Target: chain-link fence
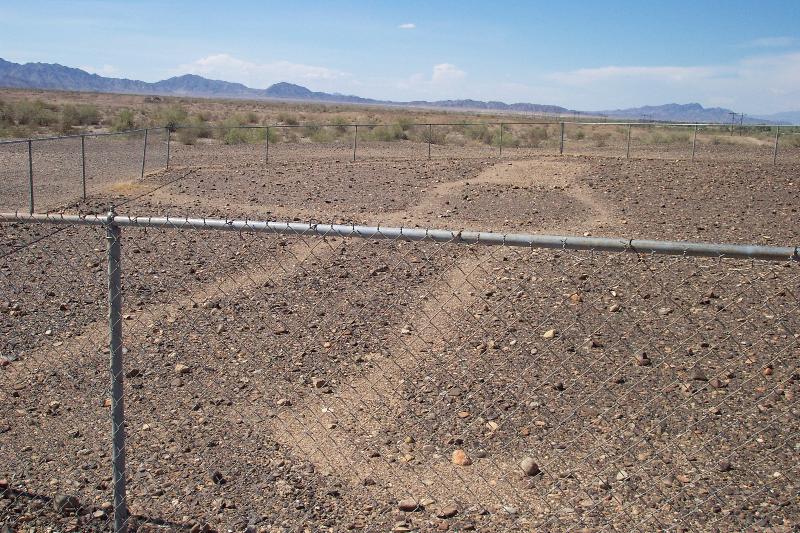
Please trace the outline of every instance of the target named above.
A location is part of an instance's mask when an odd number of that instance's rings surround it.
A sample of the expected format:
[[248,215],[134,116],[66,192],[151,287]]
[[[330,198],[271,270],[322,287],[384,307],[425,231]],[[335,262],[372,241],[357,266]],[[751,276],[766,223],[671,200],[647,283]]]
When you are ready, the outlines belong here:
[[[0,521],[12,529],[91,531],[140,527],[264,531],[310,529],[422,530],[449,529],[608,530],[794,528],[800,521],[798,494],[798,363],[800,335],[798,248],[788,248],[459,232],[398,228],[269,223],[239,220],[4,215],[0,227],[1,424],[0,429]],[[62,231],[41,241],[55,224]]]
[[131,197],[146,190],[145,177],[172,166],[183,170],[201,167],[209,171],[228,169],[233,162],[241,168],[260,167],[271,162],[376,160],[471,159],[507,158],[549,155],[581,155],[613,157],[727,161],[794,162],[800,160],[800,128],[793,126],[733,126],[698,124],[682,124],[557,122],[455,123],[421,124],[405,122],[394,124],[304,124],[261,126],[180,126],[172,132],[167,128],[155,128],[116,133],[84,135],[0,142],[0,180],[4,188],[0,203],[0,209],[43,212],[75,206],[91,197]]
[[224,127],[196,126],[178,127],[174,147],[175,163],[180,166],[215,166],[233,160],[246,165],[257,165],[262,163],[324,160],[347,161],[384,159],[415,160],[436,158],[453,159],[481,159],[499,157],[525,157],[545,155],[579,155],[608,157],[708,161],[796,162],[800,152],[796,126],[738,126],[707,124],[562,122],[444,123],[422,124],[402,122],[394,124],[281,124],[266,126],[238,126]]
[[0,180],[4,189],[0,199],[0,209],[44,212],[65,207],[98,195],[106,197],[134,191],[145,176],[168,166],[170,133],[165,127],[116,133],[94,134],[0,142]]

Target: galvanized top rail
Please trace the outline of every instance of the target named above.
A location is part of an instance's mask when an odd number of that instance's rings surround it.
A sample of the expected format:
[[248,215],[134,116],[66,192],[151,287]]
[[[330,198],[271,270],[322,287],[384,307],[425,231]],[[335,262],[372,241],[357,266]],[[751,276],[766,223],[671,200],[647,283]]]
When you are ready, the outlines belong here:
[[208,218],[132,216],[114,214],[94,215],[0,213],[0,223],[9,222],[75,225],[106,225],[113,224],[120,227],[169,228],[283,234],[288,235],[399,240],[554,249],[617,252],[766,260],[775,261],[800,261],[800,246],[784,247],[753,245],[725,244],[616,238],[586,237],[483,232],[415,228],[263,221]]

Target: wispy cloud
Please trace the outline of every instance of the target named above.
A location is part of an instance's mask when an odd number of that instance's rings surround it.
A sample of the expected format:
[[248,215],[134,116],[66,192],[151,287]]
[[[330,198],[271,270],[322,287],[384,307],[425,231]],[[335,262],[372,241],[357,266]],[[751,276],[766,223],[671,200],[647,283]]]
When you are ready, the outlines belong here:
[[744,48],[784,48],[793,46],[799,43],[798,39],[794,37],[784,36],[777,36],[773,37],[765,37],[752,40],[745,42],[740,46]]
[[266,63],[258,63],[240,59],[224,53],[207,56],[186,64],[179,65],[174,71],[175,74],[194,74],[231,81],[239,82],[254,87],[263,87],[279,81],[290,81],[298,83],[320,81],[330,81],[348,77],[347,73],[326,67],[302,64],[282,60]]
[[435,84],[446,84],[461,80],[466,76],[466,72],[460,69],[454,65],[449,63],[442,63],[434,66],[432,71],[431,82]]
[[698,101],[713,105],[725,105],[737,108],[751,107],[754,102],[767,111],[788,108],[795,108],[800,100],[800,52],[753,55],[729,64],[689,66],[606,66],[551,73],[543,76],[544,81],[563,90],[562,96],[576,100],[615,102],[614,106],[626,107],[659,101]]
[[412,23],[405,23],[398,25],[399,30],[400,29],[407,30],[411,30],[416,28],[416,24]]

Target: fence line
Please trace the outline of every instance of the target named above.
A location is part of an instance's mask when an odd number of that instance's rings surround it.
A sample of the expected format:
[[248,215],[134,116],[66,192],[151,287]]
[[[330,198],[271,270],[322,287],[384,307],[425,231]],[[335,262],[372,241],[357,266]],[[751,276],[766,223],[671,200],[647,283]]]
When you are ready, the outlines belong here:
[[[129,475],[126,469],[126,424],[123,393],[123,381],[127,370],[124,364],[123,335],[123,292],[121,277],[123,269],[121,256],[124,228],[150,228],[174,231],[189,230],[206,230],[238,233],[263,233],[317,238],[330,237],[349,239],[427,242],[442,244],[538,249],[610,252],[617,255],[635,254],[639,255],[664,254],[682,257],[703,257],[757,260],[776,262],[800,262],[800,247],[787,247],[710,243],[704,243],[589,237],[558,236],[460,231],[456,230],[332,224],[317,224],[194,217],[163,217],[119,215],[112,209],[107,215],[77,215],[42,213],[29,214],[15,213],[0,213],[0,223],[41,224],[64,226],[91,226],[105,229],[106,247],[106,269],[108,316],[108,346],[111,389],[110,409],[112,436],[110,461],[113,497],[113,530],[117,533],[125,533],[130,525],[130,515],[126,498],[126,479]],[[521,468],[526,476],[537,476],[540,472],[539,465],[524,463]],[[643,355],[635,349],[638,368],[652,365],[645,351]],[[413,499],[411,504],[400,502],[401,511],[413,511],[420,505]],[[578,415],[580,406],[576,406],[571,416],[561,421],[565,426]],[[776,354],[770,354],[770,365],[784,353],[776,348]],[[211,479],[218,484],[223,484],[222,475],[214,472]],[[775,313],[766,296],[764,312]],[[554,458],[546,465],[561,469],[558,459]],[[544,525],[560,519],[550,512]],[[596,442],[597,448],[588,452],[587,458],[603,447],[602,442]],[[466,279],[471,271],[458,269],[458,275]],[[556,334],[554,329],[542,335],[546,339],[552,339]],[[532,350],[528,368],[539,359]],[[491,431],[496,431],[498,424],[487,417]],[[779,326],[778,332],[792,332],[791,326]],[[315,389],[325,387],[324,382],[313,381]],[[626,479],[629,473],[617,474],[617,481]],[[700,373],[696,380],[709,381],[709,377]],[[439,331],[434,315],[430,320],[433,328]],[[599,503],[592,500],[585,507],[595,508]],[[659,309],[658,314],[669,315],[672,311]],[[413,333],[405,326],[401,334],[408,335]],[[557,390],[564,390],[563,382],[555,385]],[[445,312],[444,320],[452,320],[450,314]],[[583,368],[587,373],[594,363],[586,361],[590,368]],[[510,393],[504,390],[497,401]],[[448,283],[444,283],[449,290],[457,290]],[[478,474],[479,481],[488,482],[485,478]],[[615,376],[601,377],[605,382]],[[689,332],[690,337],[681,343],[686,343],[695,333]],[[581,437],[582,432],[575,436],[575,443]],[[794,345],[789,341],[784,351]],[[475,287],[469,282],[469,290],[474,291]],[[614,310],[613,305],[608,309],[613,313],[620,309]],[[176,366],[176,373],[185,372]],[[645,343],[648,349],[658,349]],[[695,324],[698,331],[702,324]],[[748,314],[742,320],[750,320]],[[633,468],[625,468],[633,474]],[[400,257],[401,263],[408,258]],[[788,296],[792,298],[791,287]],[[578,382],[584,376],[577,376]],[[343,412],[340,416],[352,414]],[[641,327],[635,322],[633,327]],[[761,297],[760,291],[754,291]],[[708,298],[716,297],[712,293]],[[738,447],[729,456],[733,456]]]
[[[427,144],[427,158],[432,159],[432,144],[442,144],[434,139],[434,129],[438,127],[499,127],[499,138],[491,141],[497,148],[499,156],[503,156],[504,148],[514,148],[513,131],[508,131],[511,126],[539,126],[558,125],[557,154],[564,155],[571,140],[567,135],[567,126],[608,126],[627,127],[623,140],[620,156],[631,159],[632,129],[637,128],[692,128],[690,160],[695,162],[699,128],[729,128],[727,124],[695,123],[606,122],[568,121],[553,122],[549,121],[505,121],[501,122],[466,122],[383,124],[353,123],[347,124],[295,124],[245,125],[232,127],[207,125],[203,126],[182,125],[173,127],[144,128],[121,132],[95,133],[4,141],[0,141],[0,145],[27,145],[28,213],[36,212],[35,184],[39,182],[34,174],[36,163],[33,152],[35,143],[61,140],[80,139],[80,188],[77,197],[87,200],[87,159],[92,151],[86,148],[86,139],[139,134],[143,136],[139,174],[141,180],[145,176],[148,157],[148,141],[150,132],[164,132],[166,156],[162,168],[170,169],[172,133],[183,129],[228,130],[261,130],[267,132],[264,144],[264,164],[270,164],[270,133],[278,129],[317,128],[353,128],[352,147],[352,161],[358,160],[359,140],[359,128],[373,129],[394,127],[424,128],[428,131],[422,135],[421,144]],[[777,125],[757,124],[734,127],[741,132],[749,128],[767,128],[774,129],[771,154],[772,163],[777,164],[781,151],[780,140],[783,135],[797,135],[797,132],[786,130],[800,128],[794,125]],[[512,145],[506,146],[506,132],[512,139]]]

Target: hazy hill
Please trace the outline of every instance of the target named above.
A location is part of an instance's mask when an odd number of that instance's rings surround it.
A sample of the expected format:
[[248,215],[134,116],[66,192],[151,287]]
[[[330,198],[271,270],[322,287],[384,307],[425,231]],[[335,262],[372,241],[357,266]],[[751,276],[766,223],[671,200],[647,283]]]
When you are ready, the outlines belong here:
[[[305,87],[291,83],[281,82],[264,89],[251,88],[239,83],[208,79],[197,75],[187,74],[152,83],[137,80],[105,77],[57,64],[41,63],[18,64],[0,59],[0,87],[156,95],[227,98],[278,99],[340,103],[424,107],[446,109],[461,109],[518,112],[523,113],[572,114],[579,113],[560,106],[528,103],[507,103],[496,101],[481,101],[468,99],[456,100],[399,102],[364,98],[356,96],[312,91]],[[611,118],[673,122],[690,122],[731,123],[731,110],[720,108],[705,108],[697,103],[684,104],[673,104],[581,113],[591,115],[605,115]],[[788,123],[800,123],[800,112],[777,114],[761,118],[745,117],[745,123],[763,122],[767,120]]]
[[524,103],[508,104],[501,102],[487,102],[471,100],[461,100],[398,102],[372,99],[355,96],[312,91],[302,86],[284,82],[277,83],[265,89],[253,89],[242,84],[208,79],[197,75],[187,74],[152,83],[134,80],[105,77],[57,64],[39,63],[18,64],[0,59],[0,87],[123,93],[204,97],[305,100],[340,103],[371,104],[468,109],[504,110],[526,112],[559,113],[570,112],[564,107]]

